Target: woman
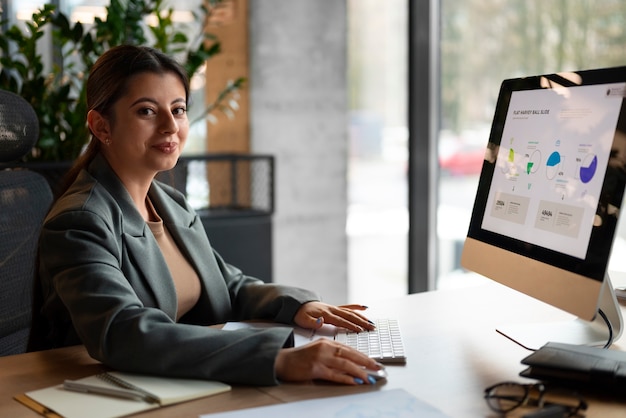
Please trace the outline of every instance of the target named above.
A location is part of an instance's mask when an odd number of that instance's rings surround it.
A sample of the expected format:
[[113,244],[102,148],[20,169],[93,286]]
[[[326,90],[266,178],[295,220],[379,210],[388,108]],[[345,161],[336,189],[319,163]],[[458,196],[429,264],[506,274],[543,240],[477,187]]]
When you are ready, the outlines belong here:
[[355,330],[372,329],[371,323],[357,311],[359,306],[336,307],[320,302],[314,294],[302,289],[264,283],[227,264],[211,247],[199,219],[179,192],[154,180],[156,173],[174,167],[186,141],[189,127],[186,113],[189,94],[188,80],[183,70],[173,59],[148,47],[120,46],[109,50],[96,62],[87,80],[88,122],[92,137],[87,149],[72,169],[68,189],[52,207],[41,233],[39,251],[40,310],[36,312],[30,348],[55,347],[83,343],[92,357],[118,370],[173,376],[203,378],[235,383],[270,385],[281,381],[301,381],[320,379],[347,384],[373,383],[363,368],[378,369],[376,363],[365,355],[325,339],[295,349],[290,328],[226,331],[207,326],[236,320],[261,319],[313,328],[329,323]]

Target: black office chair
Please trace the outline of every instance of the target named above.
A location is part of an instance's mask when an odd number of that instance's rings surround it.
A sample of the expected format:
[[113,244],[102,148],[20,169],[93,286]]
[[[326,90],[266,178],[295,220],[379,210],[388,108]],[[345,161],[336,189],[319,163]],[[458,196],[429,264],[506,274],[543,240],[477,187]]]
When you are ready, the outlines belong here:
[[2,168],[1,163],[14,162],[31,150],[38,137],[39,131],[38,119],[31,105],[21,97],[9,92],[0,90],[0,356],[22,353],[26,351],[31,319],[33,281],[35,276],[35,267],[37,243],[43,220],[53,200],[52,192],[45,178],[40,174],[24,169],[15,169]]

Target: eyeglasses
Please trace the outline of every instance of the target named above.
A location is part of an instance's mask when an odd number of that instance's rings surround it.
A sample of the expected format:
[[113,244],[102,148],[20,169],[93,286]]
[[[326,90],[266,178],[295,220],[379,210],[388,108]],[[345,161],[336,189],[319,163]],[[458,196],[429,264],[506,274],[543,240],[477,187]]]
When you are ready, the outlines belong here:
[[548,390],[543,384],[524,384],[512,382],[502,382],[485,389],[484,397],[489,407],[494,411],[500,413],[507,413],[519,407],[532,407],[544,409],[553,409],[556,414],[562,413],[561,417],[577,417],[583,411],[587,409],[587,404],[576,392]]

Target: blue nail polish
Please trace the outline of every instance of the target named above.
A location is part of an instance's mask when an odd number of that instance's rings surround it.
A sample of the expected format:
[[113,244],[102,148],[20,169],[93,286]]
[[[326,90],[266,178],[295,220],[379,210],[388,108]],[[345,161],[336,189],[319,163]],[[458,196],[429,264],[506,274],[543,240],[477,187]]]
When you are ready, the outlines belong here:
[[321,324],[322,322],[322,317],[318,317],[320,318],[317,318],[316,322],[317,324]]
[[376,384],[376,379],[374,377],[370,376],[368,376],[368,379],[369,383],[373,385],[374,384]]
[[364,381],[362,379],[358,378],[354,378],[355,384],[356,382],[359,386],[360,385],[364,384]]

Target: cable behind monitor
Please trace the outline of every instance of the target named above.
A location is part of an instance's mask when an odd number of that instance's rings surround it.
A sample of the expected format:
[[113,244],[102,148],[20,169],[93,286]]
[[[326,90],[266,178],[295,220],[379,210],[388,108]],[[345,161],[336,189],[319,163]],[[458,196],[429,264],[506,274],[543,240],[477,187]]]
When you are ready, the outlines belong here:
[[556,342],[594,346],[608,348],[621,336],[624,326],[620,307],[611,282],[607,273],[603,282],[599,298],[598,313],[593,321],[586,321],[578,318],[564,321],[539,323],[506,324],[498,328],[497,332],[524,348],[531,351],[537,350],[548,342]]

